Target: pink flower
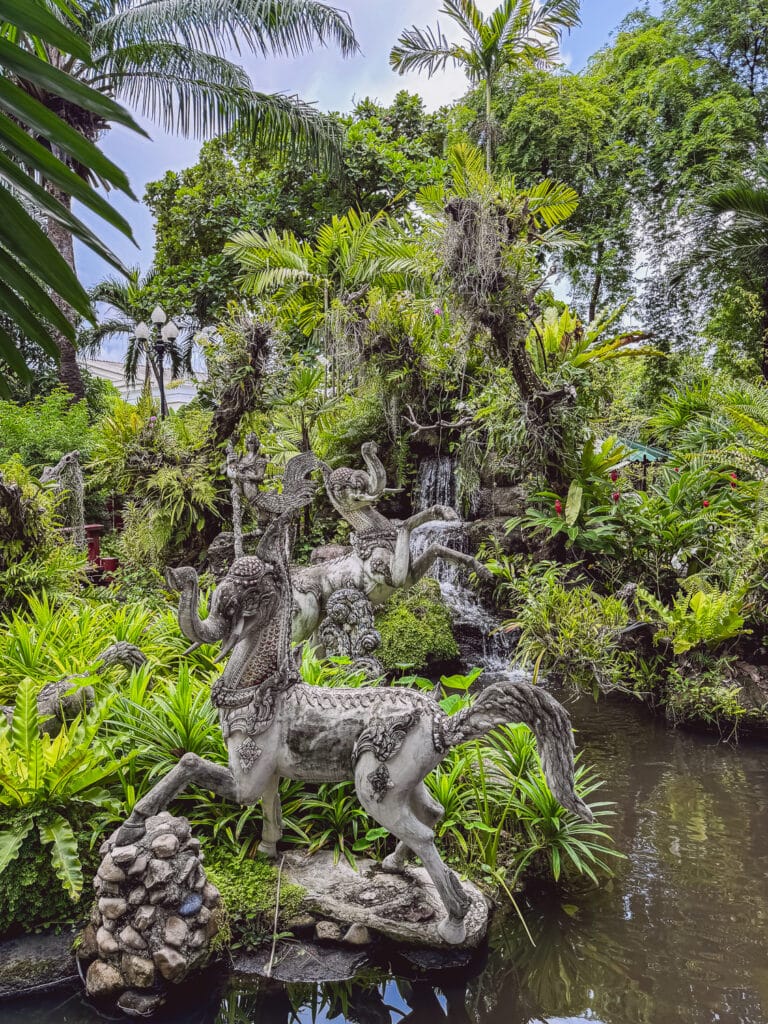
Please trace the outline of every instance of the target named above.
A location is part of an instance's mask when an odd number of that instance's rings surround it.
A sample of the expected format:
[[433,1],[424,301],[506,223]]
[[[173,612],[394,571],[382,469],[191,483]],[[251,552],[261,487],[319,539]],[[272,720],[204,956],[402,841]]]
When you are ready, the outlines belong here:
[[704,499],[702,503],[703,507],[706,508],[710,507],[710,503],[709,500]]
[[149,417],[149,422],[150,424],[154,424],[158,418],[154,415],[153,415]]
[[560,499],[556,499],[554,503],[554,510],[557,515],[562,515],[563,507]]
[[619,474],[617,470],[613,469],[610,474],[610,479],[615,483],[618,479]]
[[612,494],[612,499],[614,503],[618,503],[620,499],[620,492],[616,491],[615,490]]
[[435,316],[441,316],[443,313],[443,309],[437,306],[433,308],[433,312]]

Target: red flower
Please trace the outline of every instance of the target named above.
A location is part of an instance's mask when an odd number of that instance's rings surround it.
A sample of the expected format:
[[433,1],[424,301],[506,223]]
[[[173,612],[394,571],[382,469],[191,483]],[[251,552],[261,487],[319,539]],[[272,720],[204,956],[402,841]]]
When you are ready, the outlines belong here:
[[709,500],[704,499],[702,503],[703,507],[706,508],[710,507],[710,503]]
[[733,489],[735,490],[737,486],[735,482],[732,481],[730,485],[731,489]]
[[562,515],[563,507],[560,499],[556,499],[554,503],[554,510],[557,515]]
[[615,490],[612,494],[612,500],[617,504],[620,499],[620,492],[616,491]]
[[674,471],[679,474],[680,472],[680,468],[678,467],[674,467]]
[[731,479],[735,481],[736,480],[738,479],[737,474],[734,472],[733,471],[730,475]]
[[610,472],[610,477],[613,482],[617,481],[619,475],[618,471],[615,469]]

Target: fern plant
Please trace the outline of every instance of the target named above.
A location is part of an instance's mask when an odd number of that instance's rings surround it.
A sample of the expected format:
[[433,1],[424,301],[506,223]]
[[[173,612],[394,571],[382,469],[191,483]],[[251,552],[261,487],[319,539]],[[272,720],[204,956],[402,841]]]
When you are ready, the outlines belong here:
[[92,814],[94,809],[104,806],[110,797],[104,784],[114,776],[122,765],[96,740],[108,711],[108,704],[85,716],[77,716],[54,737],[41,732],[36,700],[37,692],[32,680],[26,680],[18,687],[15,711],[10,727],[0,715],[0,807],[8,816],[13,815],[14,825],[0,830],[0,875],[18,855],[27,837],[36,827],[42,844],[50,846],[52,864],[63,887],[73,900],[77,900],[82,892],[83,878],[75,826],[77,819]]
[[723,591],[699,577],[684,581],[684,589],[678,592],[672,605],[668,607],[642,587],[638,587],[637,598],[647,606],[661,623],[655,638],[672,641],[674,653],[680,655],[700,645],[711,647],[750,631],[744,629],[745,619],[743,613],[745,588],[741,586]]

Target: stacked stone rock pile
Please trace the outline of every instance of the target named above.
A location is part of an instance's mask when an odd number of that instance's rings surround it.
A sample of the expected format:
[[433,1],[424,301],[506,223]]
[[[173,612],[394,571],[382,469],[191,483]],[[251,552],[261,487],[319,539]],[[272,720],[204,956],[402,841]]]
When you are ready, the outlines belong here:
[[94,882],[97,897],[88,929],[83,934],[80,958],[92,960],[86,972],[86,989],[92,997],[114,1003],[128,1015],[147,1016],[164,1001],[168,986],[182,982],[192,971],[205,965],[218,924],[216,910],[220,897],[217,889],[206,879],[199,841],[192,836],[188,820],[163,812],[146,820],[143,838],[130,845],[116,846],[113,836],[100,847],[103,858]]

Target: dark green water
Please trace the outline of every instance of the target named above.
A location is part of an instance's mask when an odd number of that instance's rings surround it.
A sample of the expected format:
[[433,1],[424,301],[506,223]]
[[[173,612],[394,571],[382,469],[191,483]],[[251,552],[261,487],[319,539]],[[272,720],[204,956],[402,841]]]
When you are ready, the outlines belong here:
[[[585,755],[607,781],[603,796],[617,801],[616,844],[629,857],[608,887],[568,898],[565,907],[558,901],[531,898],[525,912],[537,945],[532,947],[512,918],[497,919],[488,956],[469,978],[454,970],[439,981],[385,977],[365,983],[330,986],[261,986],[229,981],[218,990],[214,983],[194,993],[194,1004],[166,1019],[178,1024],[277,1024],[354,1021],[358,1024],[577,1024],[768,1024],[768,746],[744,742],[736,749],[702,736],[668,730],[634,705],[602,703],[598,708],[586,703],[571,708]],[[100,1019],[76,993],[61,993],[32,1002],[0,1005],[1,1024],[93,1024]]]

